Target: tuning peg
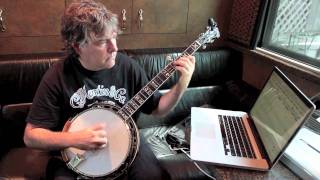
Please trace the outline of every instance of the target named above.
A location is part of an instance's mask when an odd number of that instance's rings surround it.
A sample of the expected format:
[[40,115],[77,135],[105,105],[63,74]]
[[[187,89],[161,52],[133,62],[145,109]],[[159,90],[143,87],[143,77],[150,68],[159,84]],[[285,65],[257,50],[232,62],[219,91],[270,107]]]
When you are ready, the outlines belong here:
[[217,25],[213,18],[209,18],[208,21],[208,26],[211,30],[215,29],[213,28],[217,26]]
[[206,49],[207,46],[204,44],[203,46],[202,44],[202,49]]

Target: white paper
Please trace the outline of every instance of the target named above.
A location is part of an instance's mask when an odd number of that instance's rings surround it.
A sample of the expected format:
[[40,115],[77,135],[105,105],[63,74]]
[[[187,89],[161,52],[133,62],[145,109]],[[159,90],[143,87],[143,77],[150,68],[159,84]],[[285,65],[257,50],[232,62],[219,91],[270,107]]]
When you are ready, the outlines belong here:
[[299,164],[306,170],[314,176],[316,177],[320,177],[320,135],[317,134],[305,128],[302,128],[297,134],[284,153],[294,160]]

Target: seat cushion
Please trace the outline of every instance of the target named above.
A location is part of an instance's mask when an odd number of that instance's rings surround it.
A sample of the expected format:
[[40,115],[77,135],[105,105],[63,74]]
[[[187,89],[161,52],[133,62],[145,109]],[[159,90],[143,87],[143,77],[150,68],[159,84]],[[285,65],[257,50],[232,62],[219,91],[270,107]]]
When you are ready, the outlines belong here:
[[[215,103],[215,99],[221,94],[222,88],[221,86],[203,86],[205,87],[200,87],[188,88],[184,94],[181,99],[173,110],[169,112],[166,116],[162,117],[157,117],[150,115],[140,113],[138,118],[137,119],[137,124],[140,129],[159,126],[171,126],[176,124],[189,115],[191,111],[191,107],[197,107],[201,106],[205,104],[213,104]],[[165,93],[165,90],[161,90],[160,93]]]
[[12,148],[5,156],[1,158],[0,163],[0,179],[2,178],[15,179],[38,179],[43,178],[45,177],[45,173],[46,167],[49,157],[48,152],[24,147],[20,148]]
[[18,147],[24,147],[23,136],[26,123],[25,120],[28,113],[30,106],[31,108],[31,103],[20,103],[18,104],[12,104],[3,106],[2,111],[2,115],[1,124],[3,127],[3,133],[2,137],[1,142],[5,142],[5,144],[7,148]]
[[203,163],[198,162],[196,163],[184,154],[180,152],[180,154],[169,156],[165,156],[161,158],[159,158],[161,166],[170,174],[170,178],[173,179],[189,179],[187,180],[195,179],[199,180],[200,179],[210,179],[207,175],[214,177],[215,177],[215,173],[213,170],[209,169],[207,165]]

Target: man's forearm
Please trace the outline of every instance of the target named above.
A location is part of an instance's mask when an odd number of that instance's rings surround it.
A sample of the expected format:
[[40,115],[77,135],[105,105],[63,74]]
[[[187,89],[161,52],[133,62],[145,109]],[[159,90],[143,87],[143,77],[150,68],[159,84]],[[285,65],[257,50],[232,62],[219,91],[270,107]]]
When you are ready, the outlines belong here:
[[71,143],[72,136],[70,133],[62,132],[54,132],[46,129],[40,128],[34,128],[29,126],[29,128],[27,125],[26,130],[24,137],[24,140],[25,144],[29,147],[41,149],[50,150],[58,150],[63,149],[69,147]]
[[184,92],[187,88],[192,76],[195,66],[195,60],[194,56],[183,56],[178,59],[178,60],[174,61],[175,68],[179,71],[180,75],[179,81],[178,82],[174,87],[170,89],[170,91],[161,97],[159,104],[157,108],[152,114],[155,115],[161,116],[165,115],[171,110],[172,110],[181,98]]
[[176,105],[181,98],[186,88],[181,86],[180,84],[177,84],[171,88],[168,92],[163,95],[160,99],[158,107],[154,110],[152,114],[158,116],[163,116],[170,112]]

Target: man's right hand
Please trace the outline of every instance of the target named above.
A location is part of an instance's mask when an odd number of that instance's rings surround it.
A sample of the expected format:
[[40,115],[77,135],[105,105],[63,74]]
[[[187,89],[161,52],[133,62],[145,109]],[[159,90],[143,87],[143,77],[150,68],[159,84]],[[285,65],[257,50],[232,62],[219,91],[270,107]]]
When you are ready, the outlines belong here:
[[75,132],[71,132],[72,135],[70,136],[74,137],[75,143],[74,147],[84,150],[90,150],[95,149],[102,148],[106,146],[108,141],[107,137],[107,133],[105,130],[105,124],[98,124],[88,128]]
[[[25,130],[24,136],[24,140],[25,144],[29,147],[47,150],[61,150],[66,148],[73,147],[84,150],[103,148],[107,145],[107,133],[105,129],[106,125],[104,124],[98,124],[88,128],[74,132],[65,132],[67,131],[57,132],[53,131],[27,123]],[[67,128],[63,129],[66,130]]]

